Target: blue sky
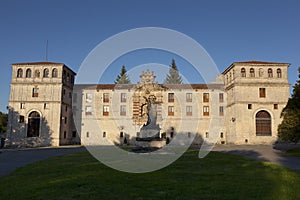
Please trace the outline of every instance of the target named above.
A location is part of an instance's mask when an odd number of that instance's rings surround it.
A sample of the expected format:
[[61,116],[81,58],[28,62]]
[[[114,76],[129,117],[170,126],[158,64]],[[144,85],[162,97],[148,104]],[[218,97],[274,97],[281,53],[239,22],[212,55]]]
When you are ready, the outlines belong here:
[[[221,72],[233,62],[238,61],[256,60],[286,62],[291,63],[289,70],[289,83],[294,85],[297,78],[297,69],[300,64],[300,22],[300,4],[298,0],[276,1],[243,1],[189,0],[185,1],[171,0],[154,0],[150,1],[136,0],[117,1],[67,0],[0,0],[0,78],[1,82],[0,111],[5,112],[9,97],[9,86],[11,79],[11,63],[38,61],[44,61],[46,41],[49,40],[49,61],[56,62],[63,62],[76,72],[85,58],[100,42],[115,34],[130,29],[142,27],[162,27],[172,29],[183,33],[194,39],[202,45],[213,59]],[[112,83],[119,72],[122,62],[130,71],[130,68],[145,63],[158,63],[169,66],[172,58],[176,56],[163,52],[143,52],[141,57],[138,51],[135,56],[127,56],[127,59],[121,59],[115,62],[104,80]],[[191,76],[191,82],[198,82],[197,78],[192,76],[193,72],[185,69],[185,62],[178,59],[177,63],[179,70],[187,76]]]

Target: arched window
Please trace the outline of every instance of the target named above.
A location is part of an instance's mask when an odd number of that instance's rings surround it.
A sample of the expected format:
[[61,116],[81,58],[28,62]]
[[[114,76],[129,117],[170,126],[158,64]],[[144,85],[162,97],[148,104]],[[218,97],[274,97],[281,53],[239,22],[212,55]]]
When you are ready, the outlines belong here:
[[53,78],[57,78],[58,76],[58,71],[55,67],[52,71],[52,76]]
[[245,68],[242,68],[241,71],[241,77],[246,77],[246,72]]
[[23,70],[22,69],[18,69],[17,72],[17,78],[22,78],[23,76]]
[[269,68],[268,71],[268,77],[271,78],[273,77],[273,72],[271,68]]
[[43,73],[43,77],[46,78],[50,77],[49,76],[49,69],[45,68],[47,69],[44,69]]
[[261,67],[259,70],[259,77],[263,77],[264,73],[263,69]]
[[26,72],[26,78],[31,78],[31,69],[27,69]]
[[250,68],[250,77],[255,77],[255,72],[253,68]]
[[38,112],[34,111],[30,113],[28,117],[28,122],[27,137],[39,137],[40,125],[40,116]]
[[282,76],[281,69],[279,67],[277,70],[277,78],[281,78]]
[[256,115],[256,135],[259,136],[270,136],[272,135],[271,130],[271,118],[270,114],[266,111],[262,110],[263,111],[259,111]]

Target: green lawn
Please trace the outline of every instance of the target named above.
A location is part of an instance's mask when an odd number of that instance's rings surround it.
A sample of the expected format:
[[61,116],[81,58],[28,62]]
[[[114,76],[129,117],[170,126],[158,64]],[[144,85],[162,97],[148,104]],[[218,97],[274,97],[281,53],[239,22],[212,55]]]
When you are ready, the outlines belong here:
[[300,148],[292,148],[294,149],[290,149],[286,151],[286,155],[291,156],[293,156],[300,157]]
[[300,199],[300,194],[299,190],[300,182],[300,173],[272,164],[237,156],[213,152],[203,159],[199,159],[197,155],[198,151],[190,151],[171,165],[158,171],[144,174],[132,174],[116,171],[107,167],[96,160],[86,152],[62,156],[35,163],[19,169],[7,176],[0,179],[0,199],[231,199]]

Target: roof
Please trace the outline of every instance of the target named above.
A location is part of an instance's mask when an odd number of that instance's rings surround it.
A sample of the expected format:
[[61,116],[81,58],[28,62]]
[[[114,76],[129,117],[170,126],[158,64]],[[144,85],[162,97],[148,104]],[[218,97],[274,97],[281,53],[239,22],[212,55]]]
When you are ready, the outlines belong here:
[[274,62],[262,61],[258,61],[252,60],[252,61],[236,62],[232,63],[229,67],[224,70],[222,74],[226,74],[229,70],[233,68],[233,66],[238,65],[256,65],[263,66],[280,65],[286,65],[288,68],[290,65],[290,63]]
[[[223,84],[162,84],[161,86],[167,89],[221,89],[223,88]],[[88,89],[105,90],[124,89],[132,89],[137,85],[135,84],[97,84],[93,85],[76,85],[83,89]]]

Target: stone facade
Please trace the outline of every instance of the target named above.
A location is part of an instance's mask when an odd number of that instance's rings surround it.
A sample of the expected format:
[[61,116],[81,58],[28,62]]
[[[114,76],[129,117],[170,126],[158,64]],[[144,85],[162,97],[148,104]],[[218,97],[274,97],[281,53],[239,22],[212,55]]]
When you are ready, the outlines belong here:
[[[172,139],[176,134],[183,137],[194,138],[194,144],[199,144],[203,142],[229,144],[269,144],[275,142],[277,138],[277,127],[281,121],[280,114],[289,99],[289,89],[287,69],[290,64],[284,63],[250,61],[248,62],[236,62],[229,66],[222,74],[217,77],[217,82],[208,84],[187,84],[167,85],[155,83],[155,73],[147,71],[141,75],[141,82],[134,84],[124,84],[120,85],[112,84],[77,85],[73,88],[75,73],[63,64],[55,63],[30,63],[12,64],[13,68],[10,101],[10,128],[9,137],[11,145],[21,145],[35,143],[35,145],[51,145],[55,146],[80,142],[84,145],[99,145],[99,140],[102,145],[122,144],[127,143],[133,145],[137,144],[136,137],[140,136],[141,127],[147,122],[147,112],[145,108],[147,99],[155,99],[157,117],[156,122],[160,128],[159,137]],[[30,116],[34,110],[40,115],[40,128],[37,137],[28,123],[37,119],[34,115]],[[77,136],[72,121],[72,113],[74,113],[76,128],[81,140]],[[26,72],[30,68],[32,72],[31,78],[26,78]],[[49,69],[49,77],[43,77],[44,69]],[[52,76],[54,68],[58,70],[57,78]],[[38,88],[38,97],[34,97],[34,88]],[[23,76],[19,77],[19,69],[23,70]],[[20,122],[20,116],[24,117],[24,122]],[[35,74],[36,69],[40,71],[40,75]],[[71,95],[73,91],[73,106]]]
[[72,109],[72,93],[76,74],[72,70],[62,63],[40,62],[34,63],[22,63],[12,64],[12,78],[9,105],[8,145],[20,147],[41,146],[55,146],[68,144],[79,143],[79,138],[74,127]]

